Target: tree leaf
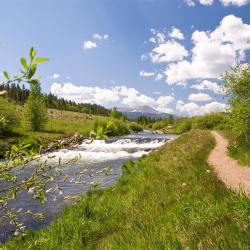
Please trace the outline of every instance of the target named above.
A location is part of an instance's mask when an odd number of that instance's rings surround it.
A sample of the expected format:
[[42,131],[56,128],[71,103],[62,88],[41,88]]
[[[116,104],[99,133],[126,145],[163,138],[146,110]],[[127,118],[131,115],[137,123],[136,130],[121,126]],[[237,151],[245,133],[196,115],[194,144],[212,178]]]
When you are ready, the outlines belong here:
[[9,75],[7,71],[4,71],[3,73],[4,77],[8,80],[10,80],[10,79]]
[[37,65],[35,64],[33,64],[30,69],[28,75],[28,79],[31,79],[34,75],[36,71]]
[[36,64],[48,61],[50,60],[47,58],[37,58],[34,63]]
[[20,61],[23,66],[27,71],[28,69],[28,64],[25,58],[21,58]]
[[36,52],[33,47],[31,47],[29,55],[30,55],[30,59],[32,62],[36,54]]

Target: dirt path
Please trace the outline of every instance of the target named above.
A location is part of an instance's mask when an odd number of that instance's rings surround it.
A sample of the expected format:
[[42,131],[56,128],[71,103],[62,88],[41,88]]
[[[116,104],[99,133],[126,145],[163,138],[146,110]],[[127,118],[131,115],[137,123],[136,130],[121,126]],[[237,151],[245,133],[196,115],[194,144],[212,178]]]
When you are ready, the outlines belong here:
[[216,145],[209,157],[208,161],[210,165],[213,165],[218,176],[226,185],[227,187],[232,189],[236,191],[243,191],[250,196],[250,167],[242,166],[235,160],[228,156],[227,151],[228,141],[221,135],[217,131],[212,131],[212,135],[216,138]]

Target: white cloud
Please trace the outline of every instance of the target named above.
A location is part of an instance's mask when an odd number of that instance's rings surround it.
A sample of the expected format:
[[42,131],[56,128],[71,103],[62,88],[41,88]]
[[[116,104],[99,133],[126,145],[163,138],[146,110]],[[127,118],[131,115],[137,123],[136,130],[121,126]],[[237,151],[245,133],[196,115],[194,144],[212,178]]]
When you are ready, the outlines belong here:
[[163,74],[159,73],[158,73],[155,78],[155,80],[160,80],[164,77]]
[[212,0],[199,0],[200,4],[204,5],[208,5],[206,6],[211,5],[212,5],[214,1]]
[[185,39],[184,38],[184,36],[180,29],[173,27],[171,33],[169,33],[169,35],[171,38],[175,38],[181,40]]
[[85,50],[90,49],[96,48],[97,46],[98,45],[94,42],[90,41],[85,41],[81,47]]
[[169,104],[170,103],[174,102],[175,98],[174,100],[174,97],[170,96],[162,96],[158,98],[156,102],[161,106],[165,106]]
[[242,19],[232,15],[230,15],[223,18],[219,26],[213,31],[194,31],[192,35],[192,40],[194,45],[191,51],[192,53],[192,57],[190,61],[186,60],[181,61],[167,65],[165,73],[166,77],[166,81],[168,84],[172,84],[191,79],[200,78],[217,78],[224,72],[244,58],[244,52],[250,48],[250,25],[243,23]]
[[222,87],[217,84],[216,82],[213,82],[206,80],[202,81],[201,83],[195,84],[192,85],[191,88],[199,90],[209,90],[217,94],[222,94]]
[[153,72],[140,71],[139,75],[143,77],[150,77],[155,75],[155,73]]
[[106,34],[102,35],[97,33],[96,32],[93,36],[94,39],[97,40],[105,40],[109,38],[110,37]]
[[159,44],[154,48],[150,54],[151,61],[154,63],[163,63],[178,61],[182,60],[186,57],[188,56],[188,52],[183,45],[173,40],[168,40],[170,41],[166,41],[163,43]]
[[250,3],[250,0],[220,0],[220,1],[224,6],[235,5],[239,7],[240,7],[249,3]]
[[226,110],[226,105],[222,103],[217,102],[213,102],[203,105],[199,105],[193,102],[185,103],[183,101],[179,100],[177,103],[176,108],[179,112],[180,115],[194,116],[199,115],[207,114],[215,112],[225,112]]
[[59,97],[74,101],[78,103],[94,103],[106,106],[107,107],[117,106],[130,107],[134,107],[148,105],[162,112],[167,110],[170,111],[170,107],[168,105],[173,102],[174,102],[174,98],[171,96],[161,96],[156,99],[140,93],[139,91],[134,88],[129,88],[125,86],[118,86],[107,88],[94,87],[84,86],[78,86],[72,83],[68,82],[63,84],[53,83],[50,90],[52,94],[56,95]]
[[[250,3],[250,0],[219,0],[219,2],[223,4],[225,6],[233,5],[236,6],[240,7],[246,5]],[[214,2],[214,0],[184,0],[185,3],[189,6],[193,7],[197,4],[195,3],[198,2],[202,5],[204,5],[208,6],[213,4]]]
[[60,78],[61,75],[60,74],[54,73],[52,77],[53,79],[57,79]]
[[156,101],[156,105],[155,105],[156,110],[160,112],[173,114],[173,109],[169,107],[169,104],[174,102],[175,101],[174,97],[170,96],[160,96]]
[[188,98],[189,101],[199,102],[203,102],[210,101],[213,99],[207,94],[200,93],[194,94],[195,93],[191,94],[190,94]]
[[195,6],[195,2],[192,0],[184,0],[185,3],[189,6],[194,7]]

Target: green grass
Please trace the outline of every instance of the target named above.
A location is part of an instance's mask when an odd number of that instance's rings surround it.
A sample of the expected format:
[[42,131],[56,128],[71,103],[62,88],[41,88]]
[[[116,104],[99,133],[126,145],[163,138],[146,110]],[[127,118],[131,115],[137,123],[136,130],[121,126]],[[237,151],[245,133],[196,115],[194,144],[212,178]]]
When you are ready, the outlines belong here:
[[242,140],[240,142],[236,143],[237,139],[237,137],[235,133],[231,131],[227,130],[223,131],[222,130],[222,134],[229,140],[229,156],[230,156],[238,161],[240,164],[250,166],[250,146],[248,145]]
[[55,221],[46,229],[34,232],[30,232],[24,237],[15,238],[3,246],[2,249],[75,249],[205,249],[249,249],[250,243],[250,199],[243,195],[236,194],[226,188],[217,178],[214,172],[206,162],[208,155],[215,143],[213,138],[209,132],[197,130],[183,134],[179,138],[163,147],[159,152],[154,152],[134,163],[130,162],[125,165],[123,175],[115,186],[105,190],[91,191],[76,205],[65,210],[61,217]]
[[[46,146],[53,140],[62,138],[66,136],[72,135],[77,131],[86,136],[94,129],[96,120],[101,121],[104,125],[109,118],[107,117],[90,115],[76,112],[54,110],[48,109],[49,118],[44,131],[34,132],[25,130],[22,126],[16,127],[12,133],[5,134],[0,137],[0,156],[4,156],[5,152],[11,145],[19,142],[19,141],[32,144],[33,148],[39,149],[40,145]],[[19,109],[20,113],[22,113],[21,107]]]

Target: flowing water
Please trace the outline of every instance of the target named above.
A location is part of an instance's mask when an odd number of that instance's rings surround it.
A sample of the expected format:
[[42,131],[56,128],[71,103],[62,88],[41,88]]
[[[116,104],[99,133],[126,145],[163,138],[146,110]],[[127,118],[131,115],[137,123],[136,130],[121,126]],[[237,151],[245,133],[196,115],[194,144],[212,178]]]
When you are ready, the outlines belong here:
[[[30,210],[36,213],[42,212],[45,216],[44,220],[35,219],[30,216],[25,216],[22,218],[24,225],[31,229],[39,229],[49,224],[54,219],[58,217],[65,206],[72,204],[68,198],[71,196],[78,196],[83,194],[88,190],[95,188],[104,188],[115,184],[116,180],[121,176],[122,172],[121,166],[128,160],[134,160],[148,154],[153,150],[158,149],[169,140],[174,139],[176,135],[155,134],[146,131],[136,134],[131,134],[126,136],[114,137],[107,140],[97,140],[90,144],[82,143],[77,148],[71,149],[63,149],[49,154],[42,157],[42,160],[48,160],[49,165],[57,164],[60,157],[62,163],[79,156],[81,158],[76,162],[70,163],[63,169],[67,174],[72,175],[71,183],[64,183],[60,185],[60,192],[52,193],[47,194],[43,205],[36,200],[32,199],[32,195],[23,192],[19,195],[17,200],[13,200],[10,204],[10,207],[17,209]],[[10,238],[14,234],[13,227],[7,225],[0,225],[0,243]],[[21,173],[24,175],[31,170],[32,164]],[[75,184],[81,175],[81,181],[85,184]]]

